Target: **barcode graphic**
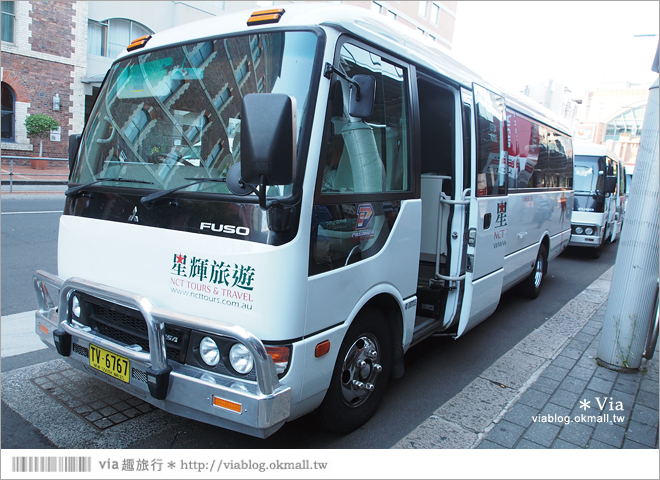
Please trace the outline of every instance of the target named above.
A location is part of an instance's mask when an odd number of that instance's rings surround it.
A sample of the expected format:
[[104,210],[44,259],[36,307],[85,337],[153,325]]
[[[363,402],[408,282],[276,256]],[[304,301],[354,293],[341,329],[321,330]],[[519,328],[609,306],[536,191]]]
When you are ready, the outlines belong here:
[[91,472],[91,457],[12,457],[12,472]]

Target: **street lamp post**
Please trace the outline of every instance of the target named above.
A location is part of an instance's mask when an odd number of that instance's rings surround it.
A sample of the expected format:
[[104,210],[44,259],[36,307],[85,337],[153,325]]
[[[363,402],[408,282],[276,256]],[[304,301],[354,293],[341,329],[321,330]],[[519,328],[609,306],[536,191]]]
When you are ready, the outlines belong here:
[[[650,325],[655,319],[655,301],[658,289],[659,265],[659,201],[660,197],[659,150],[659,84],[657,79],[650,89],[638,154],[629,197],[624,227],[621,234],[598,353],[598,363],[604,367],[619,371],[635,371],[640,368]],[[652,69],[658,74],[658,51],[657,49]]]

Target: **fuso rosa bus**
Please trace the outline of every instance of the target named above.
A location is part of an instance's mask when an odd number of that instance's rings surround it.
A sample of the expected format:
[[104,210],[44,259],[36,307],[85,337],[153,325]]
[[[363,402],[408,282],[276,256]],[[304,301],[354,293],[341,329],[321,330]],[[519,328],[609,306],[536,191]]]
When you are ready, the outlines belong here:
[[110,68],[84,131],[70,138],[71,178],[59,231],[57,275],[39,270],[35,273],[37,334],[73,366],[172,413],[263,438],[290,421],[312,412],[323,427],[344,434],[370,419],[390,380],[404,375],[404,357],[409,348],[436,332],[459,338],[493,313],[503,292],[512,288],[533,299],[540,294],[547,266],[570,242],[573,198],[573,147],[569,133],[551,114],[524,99],[502,92],[412,31],[368,11],[335,5],[288,5],[283,9],[236,13],[135,40]]

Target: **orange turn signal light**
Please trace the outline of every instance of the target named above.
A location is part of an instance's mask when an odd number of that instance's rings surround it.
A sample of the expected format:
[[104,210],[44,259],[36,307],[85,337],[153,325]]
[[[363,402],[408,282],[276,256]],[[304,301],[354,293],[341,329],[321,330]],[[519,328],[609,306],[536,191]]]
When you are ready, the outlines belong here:
[[327,340],[317,344],[317,345],[315,349],[315,357],[320,357],[325,355],[329,352],[330,348],[330,342]]
[[144,47],[146,44],[152,37],[151,35],[145,35],[134,40],[128,45],[127,50],[129,52],[136,49]]
[[248,26],[253,26],[271,23],[278,23],[285,11],[283,8],[278,8],[272,9],[258,11],[254,12],[248,20],[247,23]]
[[242,410],[242,404],[234,402],[214,396],[213,397],[213,405],[222,408],[241,414]]

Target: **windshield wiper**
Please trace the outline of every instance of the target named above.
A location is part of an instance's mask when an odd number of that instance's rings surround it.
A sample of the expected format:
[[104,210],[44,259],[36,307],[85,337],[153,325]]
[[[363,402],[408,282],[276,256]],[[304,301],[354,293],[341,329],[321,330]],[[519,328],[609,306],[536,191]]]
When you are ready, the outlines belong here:
[[106,177],[108,178],[103,178],[90,182],[86,184],[70,188],[65,192],[65,195],[68,196],[72,195],[79,191],[87,188],[92,185],[105,181],[111,181],[132,183],[153,184],[153,182],[141,180],[129,179],[122,178],[116,177],[118,178]]
[[171,194],[179,190],[187,188],[198,184],[210,182],[215,182],[224,183],[227,181],[223,178],[205,178],[201,179],[189,178],[185,178],[185,180],[197,180],[191,183],[182,185],[171,189],[165,190],[161,190],[148,195],[141,198],[141,203],[147,206],[154,203],[157,200],[161,198]]

